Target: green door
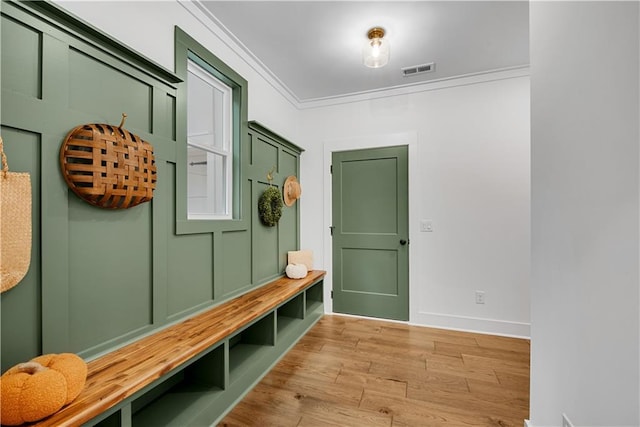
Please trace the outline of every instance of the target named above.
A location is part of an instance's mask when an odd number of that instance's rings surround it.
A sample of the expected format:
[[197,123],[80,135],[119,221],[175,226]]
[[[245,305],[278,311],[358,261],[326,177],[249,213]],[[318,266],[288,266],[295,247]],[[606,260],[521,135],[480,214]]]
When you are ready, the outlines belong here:
[[332,156],[333,291],[333,308],[334,312],[400,320],[408,320],[409,302],[408,283],[408,154],[406,146],[335,152]]

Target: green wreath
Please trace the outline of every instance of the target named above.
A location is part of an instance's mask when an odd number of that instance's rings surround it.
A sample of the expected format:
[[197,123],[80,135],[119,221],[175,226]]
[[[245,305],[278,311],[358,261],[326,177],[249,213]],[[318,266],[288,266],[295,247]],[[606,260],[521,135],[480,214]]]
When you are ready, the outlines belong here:
[[263,224],[270,227],[275,226],[278,222],[282,215],[282,208],[283,206],[282,195],[278,187],[271,186],[265,190],[259,198],[258,207],[260,218]]

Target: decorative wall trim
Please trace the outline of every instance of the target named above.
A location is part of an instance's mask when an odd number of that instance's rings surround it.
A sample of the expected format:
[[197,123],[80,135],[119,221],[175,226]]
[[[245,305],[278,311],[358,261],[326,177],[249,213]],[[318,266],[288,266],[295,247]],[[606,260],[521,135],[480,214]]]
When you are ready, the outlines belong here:
[[39,19],[55,28],[82,40],[93,47],[105,52],[131,65],[151,77],[174,87],[182,80],[171,71],[100,30],[71,14],[62,7],[49,1],[27,2],[27,7],[20,1],[11,0],[11,4],[30,13],[36,13]]
[[[524,427],[567,427],[560,424],[554,425],[538,425],[534,424],[529,420],[524,419]],[[600,425],[597,427],[636,427],[638,426],[630,425]],[[580,426],[576,426],[574,427],[578,427]]]
[[488,82],[526,76],[530,75],[529,64],[524,64],[520,66],[503,68],[433,80],[368,91],[356,92],[343,95],[320,98],[299,99],[287,85],[283,82],[216,17],[202,4],[201,0],[195,0],[188,2],[177,2],[182,6],[196,19],[202,23],[207,29],[232,50],[247,64],[296,108],[300,110],[343,104],[406,94]]
[[419,311],[414,313],[409,324],[418,324],[438,328],[456,330],[468,332],[483,333],[502,336],[521,338],[530,338],[530,323],[513,322],[500,320],[477,318],[473,317],[452,315],[448,314]]
[[518,67],[499,69],[476,73],[456,76],[434,80],[391,87],[382,89],[358,92],[332,97],[310,99],[301,101],[295,106],[300,109],[306,109],[330,106],[403,95],[422,92],[489,82],[529,76],[530,72],[528,64]]
[[186,9],[189,13],[222,42],[233,51],[237,53],[239,57],[294,106],[298,107],[300,101],[280,79],[261,61],[220,21],[203,5],[200,0],[194,0],[192,1],[178,1],[179,4]]

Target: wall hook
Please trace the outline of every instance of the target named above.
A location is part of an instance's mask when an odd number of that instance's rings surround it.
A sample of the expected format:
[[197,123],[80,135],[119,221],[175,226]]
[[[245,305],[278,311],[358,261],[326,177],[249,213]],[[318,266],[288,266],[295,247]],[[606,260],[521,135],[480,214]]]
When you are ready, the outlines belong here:
[[122,113],[122,119],[120,125],[117,127],[121,130],[124,125],[125,121],[126,121],[127,115],[126,113]]
[[276,168],[274,165],[269,172],[268,172],[266,176],[270,186],[271,185],[274,178],[273,179],[273,174]]

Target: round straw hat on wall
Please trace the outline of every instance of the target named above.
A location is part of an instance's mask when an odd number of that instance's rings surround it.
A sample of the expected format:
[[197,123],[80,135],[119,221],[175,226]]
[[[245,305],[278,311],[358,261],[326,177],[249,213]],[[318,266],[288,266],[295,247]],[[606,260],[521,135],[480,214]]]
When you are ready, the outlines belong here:
[[283,196],[285,205],[290,207],[299,199],[302,193],[301,187],[297,180],[296,176],[290,176],[285,179],[283,190]]

